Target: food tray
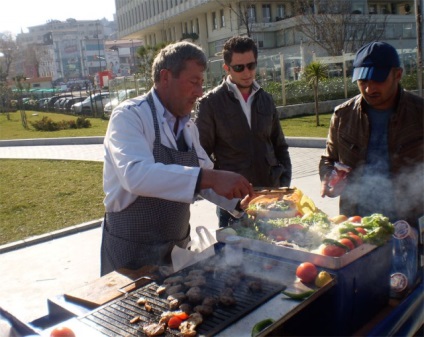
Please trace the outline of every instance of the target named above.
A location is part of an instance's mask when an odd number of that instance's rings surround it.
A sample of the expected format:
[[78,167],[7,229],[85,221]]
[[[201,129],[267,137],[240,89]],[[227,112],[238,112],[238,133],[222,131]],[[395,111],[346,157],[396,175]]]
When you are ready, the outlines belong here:
[[[279,246],[263,241],[242,237],[241,238],[241,245],[245,248],[255,251],[265,253],[286,259],[299,262],[310,262],[318,266],[333,270],[337,270],[342,268],[372,251],[377,248],[375,245],[363,244],[340,257],[332,257],[300,250],[295,248]],[[230,234],[223,232],[223,228],[216,231],[216,238],[218,242],[225,243],[225,239]]]

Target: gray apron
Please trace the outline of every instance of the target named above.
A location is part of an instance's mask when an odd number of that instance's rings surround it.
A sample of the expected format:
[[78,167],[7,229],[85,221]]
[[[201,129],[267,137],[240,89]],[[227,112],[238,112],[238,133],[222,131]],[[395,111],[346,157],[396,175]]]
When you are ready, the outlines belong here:
[[[123,210],[118,212],[106,212],[103,229],[101,251],[101,276],[120,268],[138,269],[146,265],[164,265],[171,264],[171,251],[175,245],[185,248],[190,239],[190,204],[151,197],[139,196],[133,203]],[[146,98],[151,110],[154,123],[155,135],[153,154],[155,161],[165,164],[175,164],[194,167],[200,166],[196,152],[193,148],[185,152],[169,148],[161,144],[160,132],[151,91]],[[182,131],[179,136],[184,137]]]

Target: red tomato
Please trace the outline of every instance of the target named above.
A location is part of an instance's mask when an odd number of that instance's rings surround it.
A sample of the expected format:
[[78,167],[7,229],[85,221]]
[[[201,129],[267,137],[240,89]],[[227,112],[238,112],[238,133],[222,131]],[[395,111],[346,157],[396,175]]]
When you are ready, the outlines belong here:
[[367,231],[362,227],[356,227],[355,230],[361,234],[366,235],[367,233]]
[[351,240],[347,238],[343,238],[339,240],[340,243],[346,246],[351,250],[352,250],[356,247],[355,246]]
[[289,231],[287,228],[283,227],[284,228],[277,228],[273,229],[270,231],[268,233],[269,236],[276,241],[287,241],[290,235]]
[[188,319],[189,317],[189,315],[185,312],[182,312],[174,314],[174,317],[178,317],[179,319],[183,321]]
[[348,235],[354,239],[356,241],[357,245],[358,246],[362,244],[363,244],[363,240],[357,235],[351,232],[349,232]]
[[349,217],[347,221],[350,222],[357,223],[361,223],[362,217],[360,216],[351,216],[353,217]]
[[66,327],[55,327],[51,332],[50,337],[75,337],[75,333],[70,329]]
[[309,262],[304,262],[299,265],[296,270],[296,275],[301,281],[305,283],[309,283],[313,282],[318,274],[318,273],[317,269],[315,265]]
[[331,245],[331,244],[325,246],[322,252],[322,254],[326,256],[339,257],[345,254],[346,253],[346,249],[343,248],[335,245]]
[[178,328],[182,322],[182,320],[176,316],[174,316],[170,318],[168,322],[168,326],[169,328],[178,329]]

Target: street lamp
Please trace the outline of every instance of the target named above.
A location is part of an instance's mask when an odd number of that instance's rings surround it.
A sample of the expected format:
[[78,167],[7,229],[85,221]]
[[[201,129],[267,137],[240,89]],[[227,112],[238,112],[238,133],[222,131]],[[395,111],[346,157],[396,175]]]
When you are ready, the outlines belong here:
[[135,71],[135,67],[134,50],[134,43],[133,39],[130,39],[131,43],[131,67],[132,65],[131,73],[134,73]]

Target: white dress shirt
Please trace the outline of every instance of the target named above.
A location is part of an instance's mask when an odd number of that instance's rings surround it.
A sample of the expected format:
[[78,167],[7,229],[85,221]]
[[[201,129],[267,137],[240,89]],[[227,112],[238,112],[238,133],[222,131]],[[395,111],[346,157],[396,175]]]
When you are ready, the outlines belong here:
[[[172,164],[155,163],[153,155],[153,145],[155,134],[151,110],[143,95],[123,102],[115,108],[111,116],[104,140],[104,159],[103,184],[105,195],[104,204],[107,212],[117,212],[126,208],[139,196],[146,196],[188,203],[192,203],[197,199],[194,192],[200,168],[213,169],[213,164],[200,144],[198,130],[192,120],[188,119],[183,127],[183,131],[186,143],[189,149],[194,148],[199,159],[199,167],[191,167]],[[177,149],[175,136],[166,119],[165,109],[153,91],[154,102],[156,109],[162,144],[168,147]],[[216,194],[212,189],[201,190],[200,196],[227,210],[234,210],[239,199],[229,200]],[[235,215],[239,215],[237,211],[232,211]]]

